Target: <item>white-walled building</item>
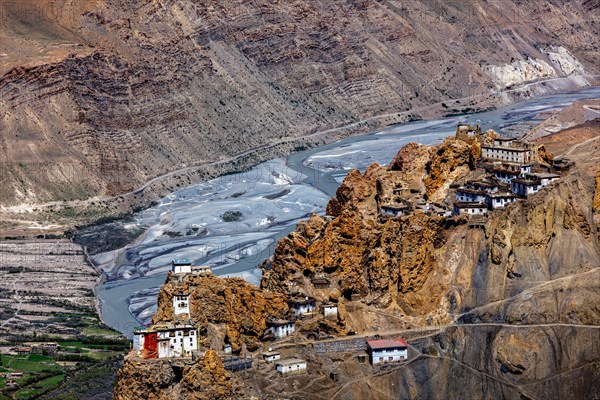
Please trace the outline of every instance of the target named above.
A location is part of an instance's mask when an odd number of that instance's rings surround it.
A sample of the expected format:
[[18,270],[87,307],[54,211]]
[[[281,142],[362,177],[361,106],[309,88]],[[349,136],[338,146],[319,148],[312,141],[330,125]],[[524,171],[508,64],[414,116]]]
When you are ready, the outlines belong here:
[[531,173],[531,169],[534,164],[523,164],[505,163],[501,163],[498,167],[494,168],[493,172],[496,179],[506,184],[510,184],[511,180],[516,178],[523,177],[527,174]]
[[267,322],[267,328],[265,332],[266,335],[271,334],[278,338],[283,338],[291,335],[295,330],[295,324],[293,321],[281,320],[271,320]]
[[524,148],[498,147],[482,146],[481,151],[481,158],[488,160],[494,160],[525,164],[531,161],[531,150]]
[[283,360],[275,362],[276,370],[283,375],[289,374],[293,374],[306,372],[307,368],[307,363],[305,360],[292,358]]
[[333,318],[337,318],[338,314],[338,305],[335,303],[326,303],[324,304],[323,305],[323,313],[325,317]]
[[522,175],[519,171],[501,168],[497,168],[492,172],[494,172],[494,176],[501,182],[508,184],[514,179],[518,178]]
[[495,193],[487,196],[486,199],[486,204],[492,209],[502,208],[511,203],[516,201],[516,196],[511,193]]
[[263,358],[266,362],[273,362],[279,360],[280,360],[281,356],[279,352],[275,351],[268,351],[266,352],[262,352],[261,354]]
[[144,347],[144,342],[145,334],[148,330],[140,328],[135,328],[133,332],[133,341],[132,346],[133,350],[140,352]]
[[190,308],[189,303],[190,298],[189,294],[180,293],[173,296],[173,307],[175,315],[187,314],[189,316],[190,312]]
[[501,136],[496,136],[493,141],[493,145],[497,147],[513,147],[513,144],[516,140],[516,138],[512,138]]
[[409,214],[410,213],[410,209],[407,205],[401,204],[397,204],[399,205],[382,205],[381,208],[381,214],[384,215],[388,215],[393,217],[404,216]]
[[295,316],[299,316],[313,312],[316,308],[316,300],[313,298],[306,296],[307,297],[293,299],[288,301],[288,305]]
[[472,180],[474,181],[468,181],[465,186],[470,189],[486,193],[496,193],[498,190],[498,184],[490,182],[484,181]]
[[487,193],[483,191],[467,188],[462,187],[457,189],[456,194],[456,200],[459,202],[484,202],[487,196]]
[[371,363],[373,365],[403,361],[408,359],[408,345],[406,341],[400,338],[387,340],[371,340],[367,342],[367,350],[369,354]]
[[489,212],[486,204],[482,203],[456,202],[458,203],[454,203],[454,215],[485,215]]
[[173,259],[171,263],[171,271],[177,274],[180,274],[191,273],[192,267],[192,263],[187,259]]
[[156,326],[155,329],[158,335],[158,358],[181,357],[191,357],[193,351],[198,349],[198,334],[196,329],[192,325],[184,325]]
[[540,183],[542,187],[544,187],[557,180],[560,178],[560,175],[549,173],[528,173],[524,175],[527,179],[538,180],[539,180]]
[[526,197],[533,194],[537,193],[542,187],[541,182],[536,179],[518,178],[511,181],[511,192],[517,196]]

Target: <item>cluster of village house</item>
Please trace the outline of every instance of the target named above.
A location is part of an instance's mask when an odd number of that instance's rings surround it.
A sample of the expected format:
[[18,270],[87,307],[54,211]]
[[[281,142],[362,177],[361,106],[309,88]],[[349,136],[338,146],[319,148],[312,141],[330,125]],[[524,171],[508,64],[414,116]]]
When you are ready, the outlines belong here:
[[[199,347],[199,332],[191,321],[190,314],[190,293],[175,293],[172,298],[173,312],[177,321],[183,320],[188,322],[157,323],[147,327],[136,328],[133,333],[132,350],[142,357],[148,359],[156,359],[190,357],[194,357]],[[267,320],[267,327],[264,335],[264,339],[282,339],[294,335],[297,319],[315,316],[319,313],[316,299],[307,296],[297,295],[288,300],[290,319],[282,319],[272,318]],[[401,339],[392,340],[371,340],[367,342],[367,349],[372,365],[402,361],[408,358],[407,343]],[[276,370],[282,374],[302,373],[308,369],[306,360],[295,358],[281,359],[281,353],[270,349],[260,354],[267,363],[274,363]],[[190,274],[212,274],[211,268],[206,266],[196,267],[187,259],[176,259],[171,261],[171,271],[181,277]],[[325,302],[320,305],[320,311],[325,318],[338,319],[338,307],[336,302]],[[323,276],[316,276],[311,280],[315,288],[327,288],[330,284],[329,280]],[[231,354],[231,345],[225,345],[223,349],[224,355]]]
[[[440,216],[461,215],[486,215],[489,211],[502,208],[518,199],[537,193],[540,189],[559,179],[560,175],[543,168],[535,163],[538,158],[537,147],[529,142],[496,135],[490,145],[485,145],[485,139],[480,127],[463,124],[457,126],[456,138],[468,142],[480,141],[481,145],[481,161],[487,173],[483,179],[468,181],[456,188],[456,196],[452,211],[440,204],[418,203],[416,207],[407,202],[400,204],[388,204],[381,207],[381,214],[395,217],[409,214],[412,210],[419,208],[428,213],[433,212]],[[573,164],[565,160],[556,160],[552,169],[558,171],[568,168]]]
[[[58,350],[60,346],[55,342],[45,342],[34,345],[28,346],[17,346],[10,349],[10,354],[22,355],[35,354],[54,354]],[[18,385],[16,380],[24,377],[24,372],[7,372],[0,375],[6,379],[5,383],[7,387],[11,388]]]

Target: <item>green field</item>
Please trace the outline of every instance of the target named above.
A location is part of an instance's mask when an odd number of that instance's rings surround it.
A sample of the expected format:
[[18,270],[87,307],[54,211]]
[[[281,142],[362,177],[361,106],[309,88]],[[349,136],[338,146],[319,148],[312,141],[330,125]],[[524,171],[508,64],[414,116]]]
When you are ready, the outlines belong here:
[[36,383],[35,386],[39,386],[43,388],[50,388],[55,386],[59,384],[64,378],[64,374],[59,374],[61,375],[56,375],[42,380]]
[[88,326],[83,329],[82,333],[87,336],[107,336],[118,337],[118,335],[114,331],[97,326]]
[[2,366],[14,371],[29,372],[53,372],[62,371],[62,367],[55,362],[54,358],[33,354],[28,355],[2,355]]

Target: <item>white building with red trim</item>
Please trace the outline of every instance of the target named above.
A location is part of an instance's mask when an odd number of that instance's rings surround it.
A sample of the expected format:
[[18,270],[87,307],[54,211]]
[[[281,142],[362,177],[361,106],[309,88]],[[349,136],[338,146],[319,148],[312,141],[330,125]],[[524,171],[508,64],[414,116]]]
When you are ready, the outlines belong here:
[[408,359],[408,343],[403,339],[397,338],[393,339],[371,340],[367,341],[367,350],[369,354],[371,364],[374,365],[404,361]]

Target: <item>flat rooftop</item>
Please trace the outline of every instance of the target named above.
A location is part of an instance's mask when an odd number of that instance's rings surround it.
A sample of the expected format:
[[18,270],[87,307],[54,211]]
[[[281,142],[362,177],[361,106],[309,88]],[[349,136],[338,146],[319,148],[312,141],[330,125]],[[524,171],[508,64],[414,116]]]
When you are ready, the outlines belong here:
[[408,347],[408,343],[404,339],[398,338],[396,339],[391,339],[371,340],[367,341],[369,347],[375,350],[393,348],[404,347]]
[[286,359],[278,361],[274,364],[277,365],[287,366],[289,365],[302,363],[306,363],[306,360],[301,359],[297,358],[288,358],[290,359]]

